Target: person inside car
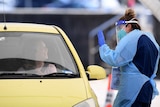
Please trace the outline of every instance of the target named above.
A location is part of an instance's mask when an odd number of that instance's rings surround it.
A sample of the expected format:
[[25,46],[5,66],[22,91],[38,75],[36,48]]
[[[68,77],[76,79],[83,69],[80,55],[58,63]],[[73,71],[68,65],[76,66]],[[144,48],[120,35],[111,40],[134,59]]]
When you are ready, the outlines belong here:
[[29,41],[25,42],[24,46],[23,53],[24,60],[22,61],[23,65],[22,68],[19,69],[19,71],[26,71],[27,73],[31,73],[39,75],[45,75],[57,72],[56,66],[54,64],[50,64],[45,62],[48,58],[48,49],[45,43],[43,43],[45,42],[41,40],[37,40],[31,39],[33,40],[27,40]]

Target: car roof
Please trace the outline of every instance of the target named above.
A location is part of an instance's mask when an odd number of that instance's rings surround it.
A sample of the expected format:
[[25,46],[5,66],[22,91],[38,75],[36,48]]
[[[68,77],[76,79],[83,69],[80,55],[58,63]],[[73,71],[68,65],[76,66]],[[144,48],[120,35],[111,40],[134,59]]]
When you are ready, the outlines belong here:
[[10,23],[6,22],[8,23],[0,23],[0,32],[7,31],[18,31],[33,32],[43,32],[52,33],[59,34],[59,32],[57,28],[57,26],[53,25],[38,24],[30,23]]

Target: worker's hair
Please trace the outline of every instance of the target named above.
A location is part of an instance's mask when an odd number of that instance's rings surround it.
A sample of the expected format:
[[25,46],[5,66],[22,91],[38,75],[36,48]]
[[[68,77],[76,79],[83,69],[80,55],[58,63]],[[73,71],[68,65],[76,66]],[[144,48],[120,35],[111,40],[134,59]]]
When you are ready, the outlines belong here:
[[126,10],[124,16],[125,20],[127,21],[131,20],[136,17],[136,15],[134,11],[135,10],[133,10],[129,8],[129,9]]
[[[132,21],[138,21],[138,18],[137,20],[136,15],[133,9],[129,8],[125,11],[125,14],[118,20]],[[141,28],[139,24],[137,23],[130,23],[132,27],[132,30],[137,29],[141,30]]]

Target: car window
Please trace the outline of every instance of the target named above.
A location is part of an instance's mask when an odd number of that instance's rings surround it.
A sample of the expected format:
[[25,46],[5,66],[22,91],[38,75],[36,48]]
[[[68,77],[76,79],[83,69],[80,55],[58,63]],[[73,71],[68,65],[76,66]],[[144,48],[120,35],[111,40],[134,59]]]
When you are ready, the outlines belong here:
[[[14,73],[23,74],[27,74],[27,73],[31,74],[46,75],[55,73],[56,74],[61,73],[61,74],[65,73],[72,74],[78,74],[77,66],[73,57],[67,45],[61,35],[56,34],[44,33],[21,32],[20,32],[2,32],[0,35],[0,74],[9,73],[13,74]],[[44,70],[39,74],[38,74],[37,70]]]

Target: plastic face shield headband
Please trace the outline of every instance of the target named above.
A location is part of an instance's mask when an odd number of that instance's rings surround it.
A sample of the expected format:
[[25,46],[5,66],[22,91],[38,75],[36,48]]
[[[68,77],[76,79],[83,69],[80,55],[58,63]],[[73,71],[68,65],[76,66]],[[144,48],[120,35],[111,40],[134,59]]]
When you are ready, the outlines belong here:
[[123,26],[128,24],[137,23],[138,25],[138,21],[129,20],[131,21],[119,20],[121,21],[117,21],[115,24],[116,26],[116,30],[118,30],[122,29]]
[[129,21],[121,20],[119,21],[118,21],[114,24],[117,26],[126,24],[133,23],[137,23],[138,25],[138,21],[131,20]]
[[116,26],[116,34],[117,44],[119,42],[118,33],[121,29],[125,29],[123,28],[128,24],[137,23],[138,25],[138,21],[131,20],[129,21],[121,20],[119,22],[118,20],[115,24]]

